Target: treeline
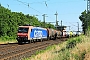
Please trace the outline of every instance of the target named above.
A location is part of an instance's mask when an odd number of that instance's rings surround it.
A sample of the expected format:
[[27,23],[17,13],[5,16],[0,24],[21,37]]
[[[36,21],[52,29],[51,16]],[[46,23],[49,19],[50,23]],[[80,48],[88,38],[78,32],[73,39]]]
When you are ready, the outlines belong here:
[[[34,17],[36,16],[31,16],[28,14],[26,15],[21,12],[12,12],[12,11],[8,9],[3,7],[3,6],[0,5],[0,37],[5,36],[13,37],[11,36],[16,37],[17,31],[18,30],[18,26],[28,24],[30,24],[34,26],[39,26],[44,27],[44,26],[43,22],[38,21],[38,18]],[[48,27],[54,28],[54,25],[45,23],[45,27],[47,28]]]
[[80,15],[79,18],[82,22],[82,26],[84,34],[86,34],[87,31],[90,31],[90,12],[86,13],[86,9],[85,11],[81,13],[81,17]]

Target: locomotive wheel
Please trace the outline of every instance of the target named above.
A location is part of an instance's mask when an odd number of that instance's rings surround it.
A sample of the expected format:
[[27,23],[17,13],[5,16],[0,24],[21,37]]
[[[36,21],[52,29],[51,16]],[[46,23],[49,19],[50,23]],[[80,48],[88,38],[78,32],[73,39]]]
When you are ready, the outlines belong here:
[[22,42],[20,41],[18,41],[18,44],[22,44]]
[[56,39],[54,35],[53,40],[55,40]]
[[33,43],[33,40],[31,40],[31,43]]
[[49,37],[47,37],[47,40],[49,40]]
[[54,37],[54,40],[56,40],[56,37]]
[[31,43],[29,39],[28,42],[29,43]]
[[43,39],[40,39],[41,42],[43,42]]
[[33,40],[34,44],[36,41],[37,40]]
[[51,36],[49,38],[51,41]]

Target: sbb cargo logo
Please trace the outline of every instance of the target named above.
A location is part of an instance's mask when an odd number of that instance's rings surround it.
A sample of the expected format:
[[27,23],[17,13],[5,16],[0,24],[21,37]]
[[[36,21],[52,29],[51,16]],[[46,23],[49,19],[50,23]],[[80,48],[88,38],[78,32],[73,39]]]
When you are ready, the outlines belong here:
[[42,37],[42,31],[36,31],[35,29],[34,33],[34,37]]

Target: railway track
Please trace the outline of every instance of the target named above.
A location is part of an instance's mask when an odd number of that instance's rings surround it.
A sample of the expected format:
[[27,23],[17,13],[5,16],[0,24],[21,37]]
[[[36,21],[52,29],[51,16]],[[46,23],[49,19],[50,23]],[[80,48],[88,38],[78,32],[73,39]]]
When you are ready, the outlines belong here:
[[[8,44],[6,48],[6,46],[3,46],[0,50],[0,60],[22,60],[20,59],[28,57],[35,53],[36,49],[37,50],[45,49],[47,46],[60,43],[66,40],[67,39],[58,39],[56,40],[51,40],[42,42],[38,42],[29,44],[19,45],[17,44],[15,45],[10,44],[8,47]],[[0,46],[2,46],[1,44]],[[9,46],[11,45],[11,47]]]
[[0,44],[0,49],[12,47],[10,46],[17,46],[19,44],[15,43],[8,43],[6,44]]

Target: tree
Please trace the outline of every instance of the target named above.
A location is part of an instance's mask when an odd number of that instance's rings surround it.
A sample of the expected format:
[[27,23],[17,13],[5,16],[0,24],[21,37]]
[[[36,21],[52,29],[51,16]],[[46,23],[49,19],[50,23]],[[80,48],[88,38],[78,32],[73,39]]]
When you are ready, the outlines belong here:
[[82,26],[84,34],[86,34],[87,29],[90,27],[90,12],[86,13],[86,9],[85,11],[81,13],[81,17],[80,15],[79,18],[82,22]]
[[[12,36],[12,37],[16,37],[17,31],[18,30],[18,27],[20,25],[30,24],[34,26],[41,26],[41,24],[43,24],[42,22],[38,21],[38,19],[35,16],[31,16],[28,14],[26,15],[21,12],[11,12],[11,10],[7,9],[0,5],[0,32],[1,34],[0,34],[0,38],[1,36],[8,36],[11,37]],[[50,26],[52,26],[53,29],[54,25],[51,24]],[[47,25],[47,24],[46,24]],[[48,27],[48,26],[47,27]]]

